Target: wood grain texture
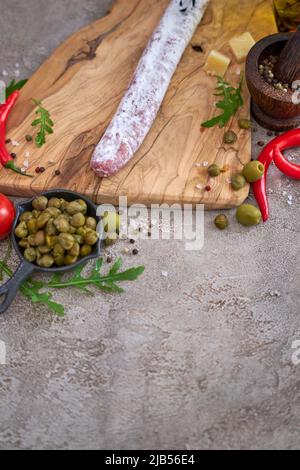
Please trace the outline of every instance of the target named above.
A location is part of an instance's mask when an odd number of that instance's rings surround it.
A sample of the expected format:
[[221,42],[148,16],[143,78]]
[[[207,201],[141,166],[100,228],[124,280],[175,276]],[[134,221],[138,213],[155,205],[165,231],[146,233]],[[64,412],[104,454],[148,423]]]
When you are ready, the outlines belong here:
[[[46,190],[56,188],[70,189],[83,193],[97,202],[118,203],[119,195],[127,195],[129,202],[152,203],[204,203],[207,209],[232,207],[240,204],[248,196],[248,189],[233,193],[228,182],[231,174],[238,172],[251,155],[251,137],[249,132],[239,130],[233,122],[229,127],[238,132],[238,143],[232,148],[222,146],[223,131],[217,128],[200,131],[200,123],[213,115],[215,100],[213,96],[215,81],[202,70],[208,53],[213,48],[232,56],[233,62],[225,78],[238,82],[238,73],[242,65],[236,65],[228,45],[229,38],[249,30],[257,40],[276,30],[270,0],[212,0],[192,42],[203,45],[204,53],[199,53],[188,47],[172,81],[160,112],[150,133],[136,156],[125,168],[112,178],[102,180],[90,170],[90,159],[94,149],[111,119],[128,85],[144,48],[167,5],[169,0],[117,0],[110,14],[78,32],[61,45],[33,76],[22,91],[20,99],[10,118],[8,136],[20,142],[20,147],[12,149],[18,153],[17,163],[22,166],[26,151],[30,152],[30,170],[34,171],[37,166],[44,166],[47,170],[31,179],[12,174],[6,170],[1,170],[0,191],[10,195],[28,196]],[[32,132],[33,108],[30,102],[31,97],[42,99],[45,107],[50,110],[55,123],[55,133],[47,139],[47,144],[41,150],[25,141],[25,135]],[[194,164],[205,162],[229,165],[230,171],[213,180],[211,193],[196,188],[197,183],[205,186],[208,182],[207,169]],[[249,96],[245,90],[246,105],[241,114],[243,118],[249,111]],[[60,176],[53,175],[57,168],[62,172]],[[55,165],[49,167],[49,161],[53,161]]]

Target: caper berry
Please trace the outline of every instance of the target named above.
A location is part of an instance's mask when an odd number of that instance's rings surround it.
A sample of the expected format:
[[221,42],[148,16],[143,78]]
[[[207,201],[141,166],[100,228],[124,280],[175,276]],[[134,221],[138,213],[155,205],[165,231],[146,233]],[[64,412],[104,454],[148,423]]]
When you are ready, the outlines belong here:
[[85,237],[84,240],[85,244],[90,245],[92,246],[96,244],[98,240],[98,235],[96,231],[91,230],[87,232]]
[[49,213],[45,212],[43,212],[37,219],[37,225],[38,229],[44,228],[48,222],[50,220],[51,216]]
[[39,211],[43,211],[47,208],[48,204],[48,199],[44,196],[39,196],[33,200],[32,205],[34,209]]
[[232,189],[235,191],[237,191],[244,188],[247,182],[244,176],[240,174],[239,174],[232,176],[231,183]]
[[63,257],[65,253],[65,250],[60,243],[56,243],[53,248],[53,253],[54,257],[62,256]]
[[25,221],[23,221],[16,227],[15,231],[15,235],[19,238],[21,239],[27,237],[28,233],[27,225]]
[[221,173],[221,169],[217,164],[213,164],[208,167],[208,172],[211,177],[216,177],[220,175]]
[[77,213],[73,215],[71,219],[71,225],[76,228],[78,228],[84,226],[86,221],[85,216],[81,213]]
[[77,262],[78,258],[78,257],[67,254],[64,258],[64,264],[68,266],[69,265],[71,265]]
[[78,200],[70,202],[66,207],[65,210],[68,214],[72,216],[76,214],[77,213],[85,213],[87,209],[86,203],[83,202],[85,201],[81,201],[85,204],[81,204],[79,200]]
[[54,197],[50,199],[48,205],[49,208],[53,207],[54,208],[60,209],[61,205],[61,200],[57,198]]
[[33,218],[27,222],[27,226],[28,232],[29,234],[33,234],[37,232],[38,230],[37,219]]
[[260,162],[257,160],[253,161],[252,161],[245,165],[243,171],[243,175],[249,183],[253,183],[261,179],[264,174],[265,168],[264,164]]
[[51,252],[51,248],[49,246],[43,245],[44,246],[39,246],[38,249],[39,253],[43,255],[45,254],[49,254]]
[[225,132],[223,140],[224,144],[234,144],[237,140],[237,135],[234,131],[230,131],[230,130]]
[[238,208],[236,213],[236,217],[239,223],[243,225],[248,227],[257,225],[261,222],[262,216],[260,210],[256,207],[250,204],[244,204]]
[[252,128],[252,124],[250,120],[246,118],[242,118],[238,120],[238,124],[241,129],[250,129]]
[[43,231],[38,231],[38,232],[29,236],[28,239],[30,245],[35,247],[44,245],[45,241],[45,235]]
[[54,257],[48,254],[47,254],[37,259],[37,263],[40,267],[49,268],[53,266],[54,262]]
[[80,252],[80,256],[83,257],[89,256],[92,252],[92,247],[89,245],[88,245],[85,244],[81,246]]
[[85,226],[88,228],[93,229],[91,230],[96,230],[97,225],[97,221],[93,218],[91,217],[87,217],[85,222]]
[[68,219],[65,215],[61,215],[55,219],[53,223],[58,231],[58,232],[63,233],[68,233],[70,228]]
[[25,211],[20,217],[20,222],[28,222],[31,218],[32,220],[33,216],[32,212],[28,211]]
[[227,228],[229,224],[228,218],[225,215],[221,214],[217,216],[214,221],[215,224],[218,229],[223,230]]
[[73,246],[75,242],[73,237],[71,234],[65,233],[60,233],[60,235],[58,237],[58,241],[65,250],[70,250]]
[[68,252],[68,254],[72,256],[77,258],[80,254],[80,245],[76,242],[75,242],[72,247]]

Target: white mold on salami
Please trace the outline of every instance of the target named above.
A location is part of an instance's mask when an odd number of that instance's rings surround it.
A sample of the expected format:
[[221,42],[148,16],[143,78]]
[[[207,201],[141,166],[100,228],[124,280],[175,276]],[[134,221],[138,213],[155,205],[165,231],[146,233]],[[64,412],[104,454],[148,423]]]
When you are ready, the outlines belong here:
[[100,177],[108,177],[119,171],[132,158],[143,142],[152,126],[169,86],[170,82],[184,51],[191,39],[202,17],[209,0],[184,1],[187,5],[186,10],[182,13],[180,0],[171,0],[169,5],[158,26],[150,40],[139,63],[132,81],[124,97],[121,102],[116,114],[96,148],[91,161],[91,167]]

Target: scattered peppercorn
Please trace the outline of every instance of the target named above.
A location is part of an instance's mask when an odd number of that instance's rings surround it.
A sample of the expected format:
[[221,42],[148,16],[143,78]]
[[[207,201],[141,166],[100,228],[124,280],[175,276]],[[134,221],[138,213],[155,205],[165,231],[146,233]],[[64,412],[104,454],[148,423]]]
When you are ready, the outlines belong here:
[[130,244],[135,244],[135,240],[134,239],[130,239]]
[[273,136],[273,132],[272,131],[268,131],[267,133],[267,137],[268,135],[269,137]]
[[252,124],[250,120],[245,118],[243,118],[238,120],[238,124],[241,129],[250,129],[252,128]]
[[45,168],[44,167],[40,167],[40,173],[41,173],[45,172]]
[[55,173],[56,176],[59,176],[61,174],[60,170],[56,170]]
[[33,138],[32,136],[28,134],[28,135],[25,136],[26,141],[28,142],[32,142]]
[[35,170],[36,173],[40,173],[40,167],[37,167]]
[[234,144],[237,140],[237,134],[233,131],[226,131],[224,135],[224,136],[223,140],[224,144]]
[[258,141],[257,144],[258,146],[263,147],[265,146],[265,142],[263,141]]
[[208,185],[205,187],[205,191],[210,192],[211,190],[212,189],[210,185]]
[[215,224],[218,229],[223,230],[227,228],[229,224],[228,218],[225,215],[221,214],[217,216],[214,221]]
[[208,172],[211,177],[216,177],[220,175],[221,173],[221,169],[217,164],[213,164],[208,167]]
[[139,252],[138,249],[135,249],[132,251],[133,255],[138,255]]
[[7,144],[11,143],[11,139],[6,139],[5,142],[5,144]]
[[108,264],[112,263],[112,261],[113,261],[111,256],[107,256],[107,259],[106,260]]
[[203,47],[199,44],[194,44],[193,46],[192,44],[192,49],[197,52],[203,53]]
[[271,85],[276,89],[285,93],[287,93],[289,88],[289,84],[288,83],[284,83],[277,79],[275,75],[275,68],[278,61],[278,56],[269,55],[269,57],[265,58],[259,65],[258,71],[261,76],[267,83]]
[[10,154],[13,159],[14,159],[18,156],[14,153],[12,153]]

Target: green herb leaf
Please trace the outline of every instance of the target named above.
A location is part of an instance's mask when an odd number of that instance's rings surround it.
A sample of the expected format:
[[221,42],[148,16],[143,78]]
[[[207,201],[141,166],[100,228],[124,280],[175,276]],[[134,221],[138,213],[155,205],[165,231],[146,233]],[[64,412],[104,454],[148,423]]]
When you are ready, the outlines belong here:
[[234,88],[227,82],[221,77],[217,77],[218,83],[216,88],[218,91],[214,96],[221,96],[224,98],[215,104],[217,108],[223,110],[223,113],[215,117],[208,121],[202,123],[202,127],[209,128],[219,125],[220,128],[224,127],[228,122],[236,113],[239,108],[243,106],[244,102],[242,96],[243,79],[243,75],[240,80],[239,85],[237,89]]
[[16,82],[14,78],[6,88],[6,100],[14,91],[19,90],[20,90],[24,87],[28,80],[26,79]]
[[42,106],[42,102],[34,99],[31,100],[37,107],[35,114],[40,116],[34,120],[31,125],[34,127],[39,127],[38,133],[35,138],[35,142],[38,148],[43,146],[46,142],[46,134],[53,134],[53,128],[54,124],[50,116],[49,111]]

